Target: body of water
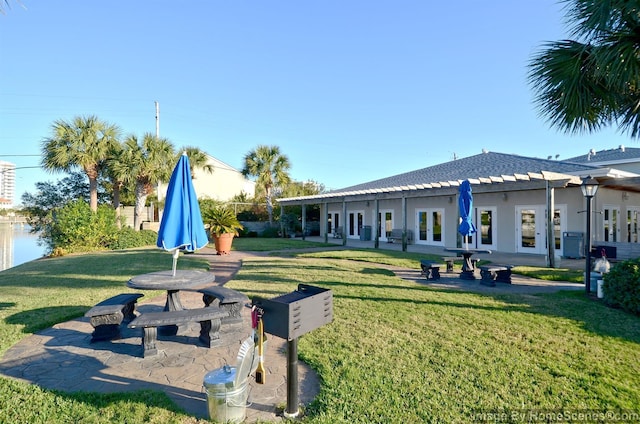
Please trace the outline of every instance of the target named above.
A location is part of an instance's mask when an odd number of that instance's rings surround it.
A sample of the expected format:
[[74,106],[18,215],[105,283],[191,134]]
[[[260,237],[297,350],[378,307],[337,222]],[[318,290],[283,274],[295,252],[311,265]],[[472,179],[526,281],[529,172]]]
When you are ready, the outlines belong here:
[[38,235],[30,233],[30,227],[26,225],[11,225],[3,222],[0,226],[0,271],[43,257],[46,251],[45,246],[38,246]]

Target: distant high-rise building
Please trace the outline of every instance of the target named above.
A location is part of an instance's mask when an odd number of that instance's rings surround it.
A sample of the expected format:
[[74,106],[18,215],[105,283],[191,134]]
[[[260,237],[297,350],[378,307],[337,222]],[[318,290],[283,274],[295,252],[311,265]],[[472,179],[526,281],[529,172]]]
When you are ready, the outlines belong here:
[[0,208],[9,208],[13,206],[15,191],[15,164],[3,161],[0,161]]

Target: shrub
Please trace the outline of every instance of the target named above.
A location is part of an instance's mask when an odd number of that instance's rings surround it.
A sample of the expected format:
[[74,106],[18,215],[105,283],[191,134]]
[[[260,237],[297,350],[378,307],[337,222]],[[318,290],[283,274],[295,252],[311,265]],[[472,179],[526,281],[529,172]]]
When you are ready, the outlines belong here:
[[151,230],[144,230],[136,231],[130,227],[124,227],[116,233],[116,237],[114,243],[108,247],[111,249],[116,250],[154,245],[155,245],[157,240],[158,234]]
[[107,249],[114,241],[117,230],[115,212],[110,206],[100,205],[96,213],[92,212],[87,202],[83,200],[76,200],[68,203],[55,212],[50,226],[43,236],[52,251],[81,252]]
[[640,259],[632,259],[617,264],[605,275],[603,284],[604,298],[605,303],[613,307],[619,308],[636,315],[640,315]]
[[278,227],[269,227],[264,229],[260,236],[266,238],[275,238],[280,237],[280,231]]

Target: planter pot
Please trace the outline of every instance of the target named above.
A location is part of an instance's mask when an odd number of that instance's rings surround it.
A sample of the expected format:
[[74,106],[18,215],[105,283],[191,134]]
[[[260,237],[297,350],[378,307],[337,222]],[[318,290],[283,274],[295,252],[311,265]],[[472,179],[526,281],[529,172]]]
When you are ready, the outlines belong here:
[[231,250],[232,242],[234,235],[233,233],[225,233],[218,236],[214,236],[214,243],[217,255],[224,255],[229,254]]

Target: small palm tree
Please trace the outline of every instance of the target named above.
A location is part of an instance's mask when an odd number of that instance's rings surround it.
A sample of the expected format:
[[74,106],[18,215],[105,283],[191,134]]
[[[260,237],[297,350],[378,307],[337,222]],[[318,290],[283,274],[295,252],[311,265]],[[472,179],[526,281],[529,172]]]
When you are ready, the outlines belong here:
[[273,218],[273,205],[272,201],[273,189],[276,187],[284,187],[291,181],[288,172],[290,168],[290,163],[288,157],[282,154],[278,146],[273,146],[259,145],[256,149],[251,151],[244,156],[244,166],[242,173],[245,177],[248,176],[256,177],[257,183],[264,189],[265,193],[269,223],[272,224]]
[[202,215],[203,221],[208,227],[209,232],[211,236],[219,237],[221,235],[230,233],[235,236],[239,236],[239,231],[243,229],[243,227],[232,210],[224,206],[214,206],[210,208],[202,211]]
[[89,179],[90,198],[90,207],[93,212],[97,212],[98,198],[98,177],[112,147],[118,143],[120,131],[118,127],[99,120],[95,115],[86,117],[75,117],[72,121],[56,120],[52,126],[53,135],[42,142],[42,167],[46,170],[54,172],[70,172],[78,168],[82,169]]

